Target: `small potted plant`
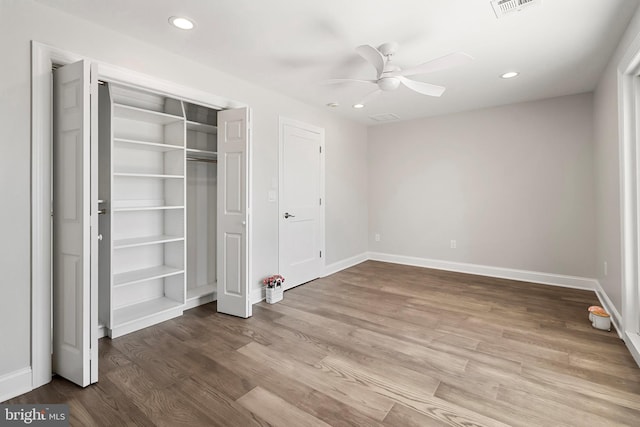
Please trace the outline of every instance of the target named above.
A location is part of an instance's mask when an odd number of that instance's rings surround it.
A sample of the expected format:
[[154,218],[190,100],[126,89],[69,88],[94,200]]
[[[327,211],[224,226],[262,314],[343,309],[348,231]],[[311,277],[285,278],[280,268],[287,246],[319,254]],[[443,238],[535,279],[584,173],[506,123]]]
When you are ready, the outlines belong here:
[[283,287],[282,285],[285,279],[280,275],[273,275],[263,279],[263,284],[266,285],[266,302],[272,304],[281,301],[283,298]]

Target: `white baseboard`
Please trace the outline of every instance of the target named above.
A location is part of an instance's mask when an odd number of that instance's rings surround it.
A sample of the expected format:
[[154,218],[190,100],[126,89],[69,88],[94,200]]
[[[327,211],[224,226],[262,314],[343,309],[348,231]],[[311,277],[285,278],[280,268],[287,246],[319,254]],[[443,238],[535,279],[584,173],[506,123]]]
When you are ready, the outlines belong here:
[[0,376],[0,402],[2,402],[30,391],[32,390],[32,371],[30,367],[28,367]]
[[251,290],[250,301],[252,305],[260,302],[266,298],[266,294],[263,287],[262,286],[259,288]]
[[105,325],[100,324],[98,325],[97,334],[97,338],[100,339],[107,336],[108,333]]
[[214,293],[204,295],[200,297],[190,299],[186,301],[183,307],[184,310],[188,310],[217,300],[217,292],[212,292]]
[[598,280],[596,283],[596,287],[595,291],[599,301],[606,312],[610,314],[611,320],[620,338],[623,339],[623,326],[622,317],[602,287]]
[[611,320],[619,337],[624,341],[627,348],[639,367],[640,365],[640,338],[635,334],[631,334],[627,331],[624,330],[624,325],[623,318],[606,293],[599,282],[597,282],[596,294],[602,306],[605,310],[611,316]]
[[324,275],[321,277],[325,277],[356,265],[366,261],[369,259],[368,253],[363,253],[337,262],[336,262],[326,266],[325,267]]
[[587,290],[596,290],[597,280],[590,278],[553,274],[530,271],[480,265],[428,259],[422,258],[389,254],[374,252],[369,252],[368,259],[378,261],[450,271],[515,280],[571,288]]
[[640,368],[640,337],[637,335],[632,335],[626,332],[625,331],[623,339],[626,345],[632,356]]
[[[331,264],[325,267],[322,277],[327,276],[356,265],[368,260],[368,253],[363,253]],[[265,300],[266,296],[263,285],[259,288],[253,289],[251,290],[250,301],[252,305]],[[289,288],[285,288],[287,291]]]

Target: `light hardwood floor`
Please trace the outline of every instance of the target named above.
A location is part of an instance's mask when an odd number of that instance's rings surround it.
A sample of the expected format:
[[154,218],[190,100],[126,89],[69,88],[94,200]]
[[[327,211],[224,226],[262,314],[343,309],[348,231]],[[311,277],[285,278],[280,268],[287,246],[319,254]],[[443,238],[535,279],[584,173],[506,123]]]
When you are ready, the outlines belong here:
[[467,426],[590,426],[640,425],[640,371],[616,333],[592,329],[587,318],[587,307],[598,302],[593,292],[568,289],[369,261],[334,275],[287,291],[282,302],[272,305],[263,302],[254,306],[254,316],[246,321],[215,313],[215,303],[191,310],[181,317],[114,340],[100,340],[100,380],[84,390],[60,379],[7,403],[69,403],[72,425],[261,426],[421,426],[444,425]]

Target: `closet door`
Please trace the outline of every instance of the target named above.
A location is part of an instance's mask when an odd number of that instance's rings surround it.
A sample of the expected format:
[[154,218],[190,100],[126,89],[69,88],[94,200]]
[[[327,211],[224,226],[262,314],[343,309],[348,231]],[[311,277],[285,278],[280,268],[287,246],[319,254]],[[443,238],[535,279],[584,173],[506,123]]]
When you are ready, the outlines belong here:
[[90,70],[88,62],[81,61],[58,69],[54,73],[53,203],[53,368],[54,372],[81,386],[86,386],[97,380],[97,369],[93,369],[95,376],[91,375],[91,350],[97,355],[97,342],[96,331],[92,330],[91,309],[96,302],[97,280],[97,254],[92,254],[91,247],[96,247],[97,235],[97,195],[93,190],[97,181],[97,170],[90,165],[95,164],[96,150],[92,149],[91,128],[90,81]]
[[249,276],[248,247],[249,203],[248,197],[250,132],[249,127],[249,111],[246,107],[240,109],[226,110],[218,112],[218,216],[217,263],[218,267],[217,290],[217,311],[245,318],[251,316],[251,309],[248,280]]

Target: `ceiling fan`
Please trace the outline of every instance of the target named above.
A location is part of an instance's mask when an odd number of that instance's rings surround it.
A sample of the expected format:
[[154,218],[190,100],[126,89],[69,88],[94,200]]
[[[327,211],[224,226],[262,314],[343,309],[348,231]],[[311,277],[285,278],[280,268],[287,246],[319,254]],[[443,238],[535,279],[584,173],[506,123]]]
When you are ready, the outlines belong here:
[[355,82],[374,84],[379,87],[364,97],[359,103],[363,105],[384,91],[392,91],[397,89],[401,84],[414,91],[424,95],[439,97],[445,92],[445,87],[409,79],[406,77],[446,69],[465,64],[473,60],[470,55],[460,52],[452,53],[403,70],[391,62],[392,58],[399,46],[394,42],[381,44],[378,48],[368,45],[361,45],[356,48],[357,53],[374,66],[377,72],[377,78],[373,80],[351,79],[332,79],[325,82],[331,84]]

